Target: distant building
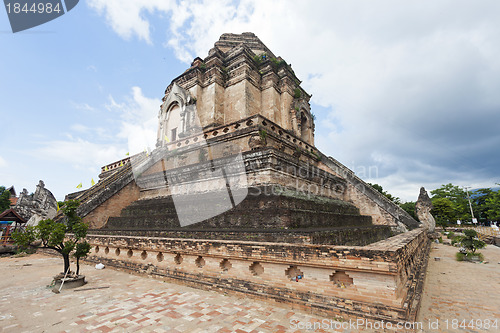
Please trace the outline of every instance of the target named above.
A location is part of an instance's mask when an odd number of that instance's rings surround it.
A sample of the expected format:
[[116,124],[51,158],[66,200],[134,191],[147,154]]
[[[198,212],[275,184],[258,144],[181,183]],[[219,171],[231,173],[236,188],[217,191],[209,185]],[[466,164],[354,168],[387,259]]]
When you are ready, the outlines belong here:
[[15,190],[14,186],[11,186],[5,190],[9,191],[11,193],[10,196],[10,208],[13,208],[17,203],[18,198]]
[[11,235],[13,231],[21,229],[25,227],[27,221],[23,218],[12,208],[0,213],[0,253],[9,252],[13,251]]

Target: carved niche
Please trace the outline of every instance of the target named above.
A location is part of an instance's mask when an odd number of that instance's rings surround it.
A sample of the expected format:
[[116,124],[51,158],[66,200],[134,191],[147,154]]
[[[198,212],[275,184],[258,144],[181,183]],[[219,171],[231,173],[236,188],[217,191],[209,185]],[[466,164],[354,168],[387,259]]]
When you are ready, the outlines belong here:
[[201,128],[196,109],[196,101],[187,90],[180,87],[177,83],[173,83],[171,90],[164,100],[158,116],[159,120],[157,142],[157,146],[162,146],[171,141],[175,141],[179,139],[198,132],[201,132]]

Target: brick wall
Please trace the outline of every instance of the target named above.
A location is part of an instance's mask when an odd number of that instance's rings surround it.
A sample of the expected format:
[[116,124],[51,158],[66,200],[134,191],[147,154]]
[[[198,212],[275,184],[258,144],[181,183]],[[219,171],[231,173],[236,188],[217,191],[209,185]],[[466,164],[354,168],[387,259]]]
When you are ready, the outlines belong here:
[[106,223],[108,218],[114,216],[120,216],[121,210],[129,205],[134,201],[139,200],[139,189],[134,180],[132,181],[118,192],[102,203],[83,218],[83,221],[87,223],[92,228],[102,228]]
[[369,246],[359,247],[277,243],[265,243],[230,240],[210,240],[128,236],[89,235],[88,240],[93,247],[88,259],[94,262],[101,262],[107,265],[158,276],[195,287],[236,292],[286,303],[292,306],[326,314],[344,317],[362,317],[374,320],[387,320],[392,321],[407,320],[417,314],[410,309],[418,309],[420,288],[418,284],[426,265],[421,265],[427,255],[428,239],[424,230],[418,229]]

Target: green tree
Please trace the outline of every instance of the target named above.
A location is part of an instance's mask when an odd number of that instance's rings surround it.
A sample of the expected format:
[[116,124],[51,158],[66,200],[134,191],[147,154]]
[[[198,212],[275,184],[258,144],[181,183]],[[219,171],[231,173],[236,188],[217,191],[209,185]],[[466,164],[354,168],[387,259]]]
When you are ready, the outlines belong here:
[[453,203],[450,199],[446,198],[432,198],[433,209],[431,210],[431,214],[433,215],[437,222],[450,222],[455,220],[456,214]]
[[481,221],[485,221],[488,217],[488,203],[487,205],[488,200],[492,198],[496,192],[495,192],[490,188],[482,188],[474,191],[471,195],[471,200],[475,217],[476,217]]
[[485,205],[486,215],[490,220],[496,220],[496,221],[500,220],[500,190],[495,191],[497,192],[492,191],[490,195],[485,200],[484,207]]
[[36,236],[35,227],[31,226],[27,226],[26,228],[26,232],[14,232],[11,236],[14,241],[19,247],[20,252],[28,252],[29,250],[30,245],[37,239]]
[[450,184],[443,185],[439,188],[431,191],[432,197],[432,202],[434,207],[435,199],[448,199],[451,204],[451,209],[453,210],[453,214],[449,214],[450,216],[449,222],[454,219],[466,220],[470,220],[471,216],[466,192],[458,186],[448,183]]
[[80,258],[86,256],[90,251],[90,244],[84,240],[87,234],[88,229],[88,225],[80,221],[73,224],[72,230],[74,238],[81,241],[76,243],[75,253],[73,255],[76,259],[76,265],[77,267],[76,274],[79,275],[80,264]]
[[0,213],[1,213],[10,208],[10,192],[6,190],[7,189],[3,186],[0,186]]
[[473,255],[475,254],[477,250],[485,247],[486,243],[485,242],[478,239],[477,238],[477,233],[475,230],[471,229],[468,229],[464,230],[464,236],[458,236],[458,241],[460,242],[461,246],[465,248],[467,252]]
[[43,247],[52,249],[60,253],[63,258],[64,264],[64,272],[69,272],[70,266],[70,255],[76,249],[74,255],[77,260],[77,274],[79,274],[79,259],[87,255],[90,250],[90,246],[85,240],[87,233],[88,227],[77,214],[77,209],[79,205],[79,201],[75,200],[68,200],[62,210],[66,217],[66,223],[56,222],[51,219],[41,220],[37,226],[31,229],[26,229],[23,236],[19,234],[22,232],[16,232],[14,238],[19,240],[20,244],[26,244],[27,240],[40,239]]
[[410,201],[411,202],[407,202],[399,204],[400,207],[404,210],[416,220],[418,221],[418,218],[416,214],[415,209],[416,202]]
[[71,239],[65,241],[66,233],[70,229],[64,224],[55,222],[51,219],[47,219],[39,222],[37,226],[38,232],[37,236],[42,242],[42,246],[48,248],[52,249],[60,253],[63,258],[64,264],[64,272],[69,272],[70,264],[69,258],[70,254],[74,249],[75,245],[75,241]]
[[382,194],[390,200],[395,203],[399,205],[401,202],[400,198],[398,197],[396,197],[385,191],[384,191],[382,186],[378,184],[375,184],[367,183],[371,186],[376,190]]

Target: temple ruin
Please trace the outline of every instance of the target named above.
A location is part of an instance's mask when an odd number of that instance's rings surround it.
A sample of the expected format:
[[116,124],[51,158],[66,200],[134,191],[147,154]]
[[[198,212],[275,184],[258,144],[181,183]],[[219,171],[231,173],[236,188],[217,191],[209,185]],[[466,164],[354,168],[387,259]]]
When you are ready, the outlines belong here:
[[88,241],[93,245],[89,260],[153,275],[197,287],[239,293],[271,300],[337,317],[361,317],[374,320],[400,321],[415,318],[429,245],[427,234],[412,217],[333,158],[323,154],[314,145],[314,117],[309,103],[311,96],[302,87],[292,68],[284,59],[275,55],[252,33],[222,35],[204,59],[195,58],[190,67],[168,85],[159,110],[157,140],[154,149],[103,166],[99,181],[93,188],[67,196],[82,201],[78,212],[90,226]]
[[31,194],[24,188],[16,202],[14,208],[18,214],[24,218],[27,222],[27,225],[37,225],[40,220],[52,218],[56,216],[58,208],[56,199],[50,190],[46,189],[44,181],[40,180],[36,187],[35,192]]

